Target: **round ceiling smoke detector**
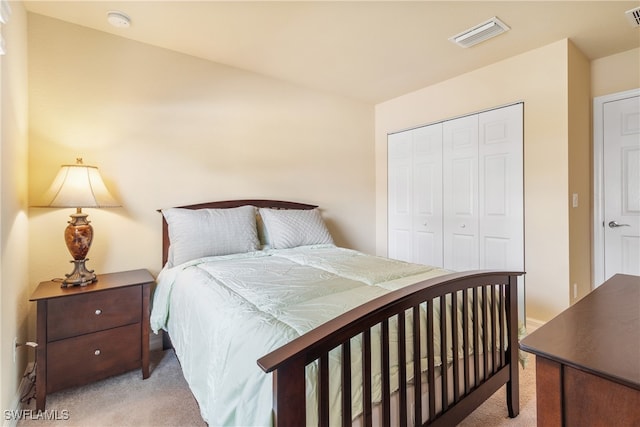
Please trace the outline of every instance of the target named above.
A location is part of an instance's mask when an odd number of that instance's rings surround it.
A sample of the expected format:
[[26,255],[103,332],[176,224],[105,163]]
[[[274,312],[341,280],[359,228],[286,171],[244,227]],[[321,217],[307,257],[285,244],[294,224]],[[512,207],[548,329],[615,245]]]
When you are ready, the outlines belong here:
[[120,28],[126,28],[130,27],[131,19],[125,14],[121,12],[117,11],[109,11],[107,14],[107,19],[110,24],[115,27]]

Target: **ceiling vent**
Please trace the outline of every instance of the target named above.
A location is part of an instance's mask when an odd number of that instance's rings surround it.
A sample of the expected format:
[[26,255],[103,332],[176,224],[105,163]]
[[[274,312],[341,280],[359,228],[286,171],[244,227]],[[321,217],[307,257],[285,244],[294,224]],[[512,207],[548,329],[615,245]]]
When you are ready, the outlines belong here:
[[467,48],[505,32],[509,30],[510,28],[496,17],[493,18],[449,38],[450,41],[457,44],[462,47]]
[[640,26],[640,7],[639,7],[632,9],[625,12],[625,14],[631,25],[636,28]]

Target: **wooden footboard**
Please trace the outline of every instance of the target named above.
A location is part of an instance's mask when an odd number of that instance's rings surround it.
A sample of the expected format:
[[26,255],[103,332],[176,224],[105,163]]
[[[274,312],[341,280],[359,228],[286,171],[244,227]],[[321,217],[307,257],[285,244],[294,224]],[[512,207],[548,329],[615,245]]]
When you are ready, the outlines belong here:
[[[330,381],[340,381],[340,418],[343,426],[350,426],[357,416],[363,426],[372,426],[372,407],[380,407],[381,425],[456,425],[503,385],[507,383],[507,404],[509,415],[514,418],[519,412],[518,377],[518,345],[517,280],[518,272],[474,271],[465,273],[456,273],[424,281],[392,292],[348,312],[309,332],[259,359],[258,364],[266,373],[273,372],[273,400],[274,422],[276,426],[301,426],[307,424],[307,365],[317,364],[316,393],[319,400],[308,406],[318,409],[313,418],[322,426],[327,426],[336,416],[330,412]],[[329,353],[336,348],[340,353],[340,379],[329,378]],[[361,389],[362,402],[355,406],[363,408],[361,413],[353,413],[352,391],[355,387]],[[352,363],[352,346],[353,340],[357,340],[362,349],[361,364]],[[380,376],[381,399],[374,402],[372,388]],[[361,369],[362,384],[352,384],[352,369]],[[372,371],[372,355],[380,360],[380,372]],[[372,331],[379,335],[380,346],[372,346]],[[392,394],[395,400],[397,416],[391,420]],[[397,345],[390,337],[390,330],[397,332]],[[396,360],[393,368],[390,356],[392,352]],[[443,360],[442,366],[436,366],[435,359]],[[422,358],[426,363],[412,363]],[[391,380],[395,371],[397,379]],[[426,394],[426,404],[422,403]]]

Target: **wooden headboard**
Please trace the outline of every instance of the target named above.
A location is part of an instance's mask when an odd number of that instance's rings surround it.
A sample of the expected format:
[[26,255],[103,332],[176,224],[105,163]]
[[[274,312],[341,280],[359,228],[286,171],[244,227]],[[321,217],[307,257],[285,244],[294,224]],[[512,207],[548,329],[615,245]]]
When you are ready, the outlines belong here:
[[[313,205],[287,201],[269,200],[264,200],[259,199],[255,200],[233,200],[209,202],[183,206],[177,208],[190,209],[210,209],[214,208],[218,209],[231,208],[249,205],[261,208],[284,209],[298,209],[307,210],[317,208],[317,206]],[[168,225],[163,215],[162,220],[162,266],[165,265],[168,259],[168,252],[170,243],[168,231]]]

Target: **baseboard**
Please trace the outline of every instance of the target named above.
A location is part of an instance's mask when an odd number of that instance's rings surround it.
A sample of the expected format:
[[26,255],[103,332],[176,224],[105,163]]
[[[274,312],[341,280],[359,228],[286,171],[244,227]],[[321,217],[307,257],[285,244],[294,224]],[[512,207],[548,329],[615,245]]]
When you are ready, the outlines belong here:
[[533,318],[527,316],[526,321],[526,330],[527,334],[528,334],[534,331],[545,324],[546,322]]
[[3,413],[3,427],[16,427],[18,422],[22,415],[22,399],[25,394],[28,393],[32,385],[31,375],[28,374],[33,371],[34,362],[30,362],[26,368],[18,389],[16,395],[15,395],[10,408]]

